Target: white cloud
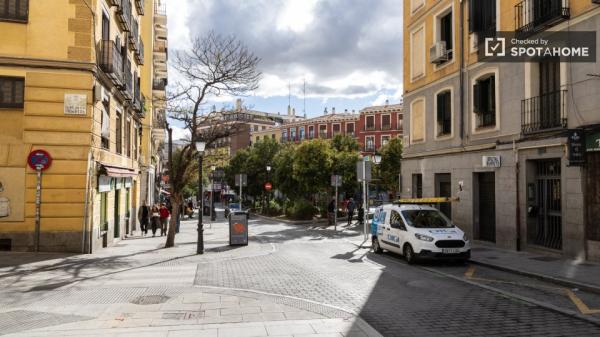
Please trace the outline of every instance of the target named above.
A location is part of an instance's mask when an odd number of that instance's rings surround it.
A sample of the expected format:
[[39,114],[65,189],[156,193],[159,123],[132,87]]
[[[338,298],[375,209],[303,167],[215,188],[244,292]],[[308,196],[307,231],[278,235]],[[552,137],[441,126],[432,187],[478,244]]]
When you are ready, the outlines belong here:
[[189,140],[191,135],[188,129],[186,129],[173,125],[171,126],[172,130],[172,135],[173,141],[184,140]]
[[276,25],[278,30],[289,30],[298,33],[303,32],[307,27],[313,23],[314,17],[314,9],[317,3],[317,0],[288,0],[280,12]]

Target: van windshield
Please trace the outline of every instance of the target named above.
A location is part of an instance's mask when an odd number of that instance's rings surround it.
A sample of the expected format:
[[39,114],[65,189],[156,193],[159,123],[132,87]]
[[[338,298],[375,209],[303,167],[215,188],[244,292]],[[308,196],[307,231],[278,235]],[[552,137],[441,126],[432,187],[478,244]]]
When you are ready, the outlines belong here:
[[406,210],[401,212],[402,213],[407,222],[408,225],[417,228],[451,228],[455,226],[440,212],[436,210]]

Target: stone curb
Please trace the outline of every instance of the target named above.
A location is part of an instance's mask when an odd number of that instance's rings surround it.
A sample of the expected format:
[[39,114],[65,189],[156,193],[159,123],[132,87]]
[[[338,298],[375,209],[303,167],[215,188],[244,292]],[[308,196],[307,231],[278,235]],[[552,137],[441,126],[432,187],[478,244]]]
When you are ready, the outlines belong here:
[[600,294],[600,286],[591,285],[586,283],[570,280],[566,279],[523,270],[504,266],[471,258],[470,261],[471,263],[487,267],[494,269],[511,273],[519,275],[526,276],[541,280],[546,281],[564,286],[570,288],[576,288],[597,294]]

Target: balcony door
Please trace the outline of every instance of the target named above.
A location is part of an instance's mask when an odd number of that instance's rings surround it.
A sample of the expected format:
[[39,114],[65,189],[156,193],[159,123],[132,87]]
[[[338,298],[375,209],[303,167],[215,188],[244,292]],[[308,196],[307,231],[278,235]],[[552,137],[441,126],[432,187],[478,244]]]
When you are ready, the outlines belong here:
[[559,58],[549,58],[539,63],[539,85],[540,107],[540,121],[543,129],[557,127],[561,125],[561,110],[560,78],[560,62]]
[[110,22],[108,16],[104,13],[103,12],[102,19],[102,40],[109,40],[110,32]]

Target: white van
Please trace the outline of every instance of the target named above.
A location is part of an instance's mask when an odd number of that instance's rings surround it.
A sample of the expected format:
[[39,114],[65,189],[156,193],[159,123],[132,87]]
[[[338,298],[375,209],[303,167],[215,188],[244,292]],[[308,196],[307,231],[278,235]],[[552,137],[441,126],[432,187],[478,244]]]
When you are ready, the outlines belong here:
[[378,207],[375,212],[372,224],[372,248],[377,253],[381,253],[384,249],[403,255],[408,263],[412,264],[418,259],[429,259],[446,258],[467,261],[470,257],[471,244],[462,230],[457,227],[443,214],[437,209],[429,206],[396,204]]

